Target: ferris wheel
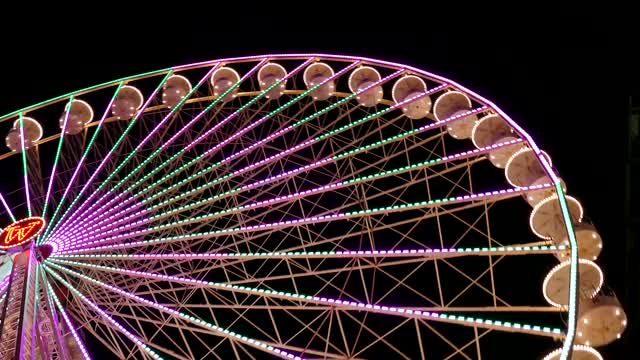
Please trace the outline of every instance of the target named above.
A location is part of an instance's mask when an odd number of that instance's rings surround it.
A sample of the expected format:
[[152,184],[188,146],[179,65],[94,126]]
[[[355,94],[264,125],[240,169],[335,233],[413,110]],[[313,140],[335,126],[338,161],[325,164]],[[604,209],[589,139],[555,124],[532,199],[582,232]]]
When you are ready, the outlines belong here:
[[597,259],[605,241],[553,166],[551,154],[544,153],[521,127],[491,102],[450,80],[409,66],[366,58],[312,54],[291,54],[222,59],[169,68],[116,80],[61,96],[0,117],[8,148],[0,157],[5,180],[1,189],[0,238],[0,357],[26,359],[265,359],[474,359],[487,358],[602,359],[596,348],[621,338],[627,318],[614,293],[606,287]]

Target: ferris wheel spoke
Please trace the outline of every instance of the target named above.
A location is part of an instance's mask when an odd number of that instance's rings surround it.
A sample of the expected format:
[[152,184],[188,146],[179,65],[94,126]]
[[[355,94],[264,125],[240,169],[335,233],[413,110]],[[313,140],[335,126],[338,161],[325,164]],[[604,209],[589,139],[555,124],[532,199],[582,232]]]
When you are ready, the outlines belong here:
[[[510,188],[483,193],[458,196],[449,198],[392,205],[384,207],[340,212],[327,215],[313,216],[304,218],[252,225],[209,231],[195,234],[179,235],[172,238],[161,238],[144,241],[153,242],[177,241],[205,237],[214,237],[249,232],[269,230],[322,222],[344,220],[366,216],[377,215],[412,210],[423,209],[450,204],[473,202],[490,198],[495,200],[510,198],[534,189],[544,189],[550,186],[536,186],[530,187]],[[149,234],[155,231],[172,228],[195,222],[196,220],[189,219],[182,221],[153,227],[127,234],[113,236],[98,240],[86,241],[79,240],[62,243],[59,250],[63,251],[80,247],[115,242],[134,236]]]
[[[394,107],[391,107],[343,126],[320,135],[262,160],[253,163],[231,173],[228,173],[216,179],[209,183],[199,187],[195,191],[199,191],[204,187],[208,187],[266,164],[271,163],[319,141],[346,130],[361,123],[375,118],[394,109]],[[453,117],[436,124],[432,124],[437,126],[427,125],[419,129],[400,134],[382,141],[358,148],[329,158],[325,158],[304,166],[296,171],[291,171],[283,175],[289,176],[299,172],[318,167],[334,161],[379,147],[387,143],[411,136],[418,132],[422,132],[435,127],[443,126],[449,120],[454,120],[459,117]],[[177,187],[190,180],[190,176],[159,192],[146,199],[147,201],[163,194],[172,189]],[[226,158],[237,157],[250,150],[252,145]],[[303,122],[309,120],[315,116],[315,114],[307,118],[301,120],[297,123],[289,127],[294,128]],[[441,86],[420,96],[425,96],[433,92],[442,90],[445,86]],[[218,163],[212,165],[207,168],[206,173],[223,162],[223,160]],[[259,145],[272,139],[268,137],[253,145]],[[479,112],[487,109],[485,108],[480,108],[469,112],[472,113]],[[193,190],[181,196],[182,197],[189,195],[194,192]],[[272,138],[282,135],[277,133]],[[273,180],[271,179],[266,179],[265,182]],[[401,102],[398,106],[403,106]]]
[[[107,206],[104,205],[98,209],[88,213],[86,211],[81,214],[82,215],[71,217],[56,229],[56,231],[49,235],[49,239],[58,235],[56,234],[63,233],[68,234],[73,232],[73,230],[86,224],[90,222],[93,217],[98,216],[103,216],[110,215],[104,211]],[[109,204],[116,200],[120,200],[123,202],[128,202],[134,199],[129,196],[123,200],[116,197],[118,195],[112,192],[108,192],[103,196],[111,197]],[[221,109],[217,109],[215,113],[212,117],[216,118],[218,111]],[[109,151],[109,149],[105,149],[105,151]],[[178,114],[177,118],[181,117]],[[145,132],[146,135],[149,131]],[[103,200],[103,198],[99,200]]]
[[[343,74],[357,65],[357,62],[344,68],[333,76],[320,83],[304,92],[292,100],[272,111],[262,118],[239,131],[230,137],[226,139],[170,173],[138,193],[136,197],[183,171],[193,165],[198,163],[202,159],[214,153],[226,144],[277,114],[326,82],[331,80]],[[342,101],[333,104],[296,123],[285,128],[250,146],[239,151],[219,162],[184,179],[179,183],[185,183],[194,179],[210,171],[226,162],[238,157],[251,150],[260,146],[300,125],[340,104]],[[368,87],[343,99],[343,101],[359,94],[400,74],[400,70]],[[218,126],[227,121],[229,117],[206,132],[205,135],[217,130]],[[177,155],[174,155],[162,164],[167,164],[175,159]],[[291,76],[302,68],[306,63],[295,69],[289,76]],[[124,192],[128,192],[139,184],[135,183]],[[191,146],[200,141],[200,137],[188,145]],[[241,112],[242,108],[233,113],[231,117]],[[254,97],[248,104],[258,99],[260,97]],[[151,173],[144,176],[147,177],[153,174]],[[269,89],[262,92],[266,93]]]
[[[63,193],[58,202],[53,214],[49,220],[45,229],[44,234],[40,239],[46,238],[46,234],[50,231],[52,224],[56,219],[59,212],[64,203],[73,183],[87,158],[88,154],[92,147],[103,125],[111,107],[124,83],[123,81],[120,81],[117,86],[115,91],[111,98],[103,115],[95,129],[93,135],[90,140],[88,145],[87,145],[83,154],[76,166],[74,171]],[[62,222],[62,219],[58,220]]]
[[65,110],[64,115],[63,125],[61,130],[57,148],[52,167],[51,174],[49,177],[49,180],[45,197],[44,204],[42,211],[42,217],[46,217],[46,213],[53,183],[55,178],[55,174],[58,163],[62,149],[64,139],[65,129],[67,129],[67,125],[71,108],[74,97],[71,95],[68,103]]
[[[464,152],[441,158],[429,160],[393,169],[335,182],[329,184],[287,195],[260,201],[219,212],[215,215],[221,215],[258,207],[269,206],[282,202],[294,200],[298,199],[302,197],[350,186],[355,186],[365,182],[369,182],[391,176],[413,171],[417,171],[426,169],[438,164],[445,163],[454,159],[458,160],[467,159],[520,141],[522,140],[518,140],[485,148]],[[221,193],[208,198],[202,199],[194,203],[190,203],[163,213],[154,215],[149,218],[149,222],[167,217],[205,205],[211,204],[226,198],[230,193]],[[164,204],[153,206],[146,210],[150,212],[168,205]],[[122,223],[131,220],[130,216],[115,222]],[[97,231],[101,231],[105,228],[98,228]],[[88,235],[93,234],[89,231]],[[248,186],[257,184],[253,183]]]
[[[263,296],[285,300],[298,301],[320,305],[327,305],[346,310],[366,311],[379,314],[392,315],[436,321],[503,331],[520,332],[543,336],[557,337],[562,334],[561,330],[523,324],[480,319],[472,317],[457,315],[450,315],[432,312],[425,312],[411,308],[388,306],[343,300],[324,297],[299,294],[274,290],[254,288],[245,286],[211,282],[167,275],[155,274],[129,270],[112,268],[104,266],[83,264],[87,266],[103,270],[159,279],[159,280],[180,282],[196,286],[203,286],[218,290],[224,290],[259,296]],[[82,278],[87,278],[81,274],[58,265],[48,260],[49,264],[55,268]],[[76,267],[79,263],[73,262]]]
[[17,221],[16,220],[15,216],[14,216],[10,206],[7,203],[4,196],[0,192],[0,200],[2,203],[5,209],[5,210],[13,222]]
[[24,122],[24,117],[22,112],[20,112],[19,115],[20,140],[21,142],[21,150],[23,169],[23,176],[24,184],[25,196],[28,212],[28,216],[31,217],[32,215],[32,210],[31,197],[29,187],[28,173],[27,158],[27,153],[25,145]]
[[[258,340],[248,338],[244,336],[220,327],[176,310],[161,305],[153,301],[145,299],[133,294],[71,270],[49,262],[49,265],[68,274],[71,274],[85,280],[110,290],[126,297],[145,304],[156,309],[174,316],[198,326],[211,330],[220,336],[239,342],[257,349],[285,359],[290,358],[288,352],[265,344]],[[71,290],[70,285],[45,265],[45,269]],[[300,357],[296,356],[294,358],[300,360]]]
[[[72,254],[89,252],[110,251],[138,247],[145,247],[152,246],[156,247],[171,244],[177,242],[188,242],[195,247],[202,242],[208,242],[209,236],[204,233],[194,233],[188,236],[183,236],[178,239],[174,236],[149,240],[134,240],[130,242],[108,245],[80,247],[68,250],[59,249],[56,254]],[[416,219],[405,219],[389,224],[383,224],[376,227],[379,230],[388,229],[397,232],[393,227],[421,220],[424,220],[441,215],[476,207],[485,204],[481,202],[472,202],[465,205],[461,205],[452,209],[442,210],[438,213],[427,213]],[[293,251],[302,249],[306,246],[316,246],[324,244],[339,244],[340,241],[347,236],[360,236],[368,233],[368,230],[356,230],[357,223],[353,223],[353,228],[346,232],[347,235],[342,235],[321,240],[315,240],[299,246],[286,247],[285,250]],[[270,251],[255,242],[258,236],[263,236],[263,233],[256,233],[251,236],[245,236],[244,240],[237,241],[232,244],[222,244],[212,250],[219,252],[241,244],[252,244],[259,247],[261,251]],[[420,241],[413,241],[416,245],[423,246]],[[322,238],[322,233],[315,233],[315,236]],[[341,249],[347,250],[343,246]]]
[[[296,175],[302,172],[322,166],[352,156],[366,152],[392,142],[397,141],[420,132],[442,126],[448,121],[457,119],[457,117],[453,117],[438,123],[424,126],[416,130],[409,131],[383,140],[343,152],[331,157],[322,159],[289,171],[264,179],[252,184],[235,188],[225,193],[233,193],[250,189],[271,182]],[[163,201],[161,204],[169,204],[175,201],[203,190],[234,176],[240,175],[250,170],[294,152],[308,144],[303,143],[295,147],[281,152],[266,159],[251,164],[243,168],[227,174],[208,183],[195,188],[179,195],[175,198]],[[181,182],[179,182],[143,201],[146,202],[153,198],[162,194],[172,188],[179,186]],[[479,108],[468,113],[474,113],[484,110],[484,108]],[[315,139],[322,137],[318,135]]]
[[[365,182],[368,182],[411,171],[422,170],[443,162],[448,160],[435,159],[403,167],[358,177],[325,185],[291,194],[276,197],[259,201],[245,205],[238,206],[225,210],[193,217],[192,220],[197,221],[203,221],[221,217],[227,215],[255,209],[268,206],[272,208],[274,204],[293,201],[301,198],[331,190],[332,191],[349,186],[355,186]],[[116,220],[102,227],[88,227],[82,232],[73,234],[69,234],[69,237],[75,237],[99,239],[101,237],[105,237],[112,233],[116,233],[139,226],[141,224],[150,223],[200,206],[218,201],[230,194],[225,193],[201,200],[194,204],[187,204],[169,211],[151,216],[141,221],[136,221],[137,218],[155,210],[153,207],[133,214],[122,219]],[[114,229],[115,226],[122,223],[130,223],[130,225],[121,226]]]
[[[176,140],[203,116],[210,109],[224,98],[228,94],[257,71],[267,60],[263,59],[229,88],[223,92],[220,96],[215,99],[199,114],[151,154],[146,157],[144,161],[131,171],[112,188],[117,189],[131,177],[142,169],[151,159],[155,157]],[[198,87],[208,79],[210,75],[219,65],[218,64],[212,68],[177,106],[159,123],[155,127],[140,143],[118,166],[101,184],[96,190],[100,190],[141,148],[147,141],[154,134],[161,128],[169,117],[178,109],[180,104],[186,100]],[[259,95],[253,98],[237,111],[212,127],[207,130],[191,143],[174,154],[162,164],[165,164],[175,159],[206,137],[217,130],[243,110],[256,101],[283,80],[280,80]],[[88,205],[85,213],[89,211],[101,203],[105,196],[93,203],[89,203],[92,197],[91,195],[84,203],[79,206],[76,212],[81,210]],[[151,176],[164,167],[160,166],[147,173],[145,177]],[[155,92],[150,98],[149,101],[155,96]],[[115,196],[126,193],[126,191]]]
[[[446,163],[447,158],[443,160],[439,159],[435,159],[427,162],[419,164],[415,167],[411,165],[398,169],[391,170],[376,174],[372,174],[362,177],[341,182],[342,185],[352,185],[352,182],[359,181],[370,181],[380,177],[381,176],[385,176],[396,175],[393,173],[401,173],[407,171],[415,170],[415,168],[424,168],[426,163],[426,166],[433,166],[433,163],[437,164],[440,163]],[[447,170],[436,173],[437,176],[441,176],[448,171],[456,170],[456,167],[450,167]],[[100,232],[104,238],[108,234],[99,230],[104,230],[104,228],[98,230],[94,230],[92,233]],[[281,196],[280,199],[286,200],[292,197]],[[383,194],[379,193],[369,198],[372,199]],[[145,222],[133,222],[134,226],[136,226]],[[126,229],[126,226],[113,230],[116,231]],[[211,198],[220,198],[221,195],[216,195]],[[222,196],[228,195],[229,192],[221,194]],[[261,205],[267,203],[266,201],[261,201]],[[238,211],[237,207],[231,210],[232,211]],[[548,185],[542,184],[541,188]],[[220,215],[221,211],[217,214],[212,216]],[[304,192],[305,196],[309,193],[308,192]],[[328,189],[326,186],[321,189]],[[137,213],[137,215],[141,215],[143,213]],[[456,154],[451,157],[457,156],[459,154]],[[452,184],[456,185],[458,184],[452,182]],[[450,191],[447,195],[451,195]],[[119,221],[115,221],[114,225]],[[73,236],[78,236],[78,233]],[[474,162],[468,163],[466,164],[471,164]],[[205,200],[209,201],[210,198]],[[341,186],[337,186],[338,189]],[[182,208],[178,208],[180,211]],[[447,179],[446,179],[448,181],[452,181]],[[228,209],[227,212],[230,212]]]
[[62,316],[66,324],[81,352],[85,359],[91,359],[86,348],[84,344],[80,338],[69,316],[63,307],[54,291],[49,283],[47,281],[46,288],[47,294],[52,298],[58,310]]
[[[67,208],[61,218],[59,222],[60,224],[74,206],[80,199],[82,195],[90,185],[93,185],[93,180],[111,157],[137,121],[144,113],[148,106],[160,90],[171,75],[173,71],[169,71],[165,76],[160,83],[154,90],[147,100],[136,113],[120,136],[115,142],[110,150],[104,156],[100,163],[86,182],[75,198]],[[111,173],[91,195],[73,212],[71,217],[76,214],[82,209],[82,205],[90,201],[99,191],[117,172],[117,170]],[[160,128],[171,116],[179,107],[174,107],[170,113],[160,123],[156,125],[155,129]],[[137,151],[133,151],[119,164],[123,165],[135,155]],[[140,148],[155,132],[151,132],[140,143]],[[117,94],[116,93],[105,113],[106,116]],[[189,95],[195,91],[193,88]],[[186,97],[181,100],[181,104],[186,98]],[[217,64],[214,69],[218,66]]]
[[130,332],[103,310],[96,305],[84,295],[55,272],[45,266],[43,266],[45,270],[68,289],[76,296],[78,297],[104,319],[108,321],[113,329],[124,335],[139,348],[153,358],[157,359],[161,359],[160,355],[153,350],[141,341],[139,337]]
[[104,260],[132,261],[147,260],[216,260],[227,259],[247,261],[251,260],[280,259],[339,259],[372,258],[382,257],[389,258],[393,257],[406,258],[418,257],[423,258],[435,258],[440,259],[465,256],[512,255],[543,254],[554,254],[567,251],[568,247],[561,245],[523,245],[519,246],[510,246],[474,248],[442,248],[386,250],[306,251],[247,253],[218,252],[181,254],[173,253],[164,254],[160,253],[153,254],[54,254],[49,259],[61,259]]
[[[128,219],[134,218],[144,213],[139,211],[133,214],[128,214],[139,208],[142,205],[136,204],[130,206],[123,211],[118,211],[118,213],[113,215],[115,211],[119,210],[124,206],[129,204],[133,201],[135,201],[135,196],[134,196],[120,201],[116,206],[111,206],[118,199],[114,198],[95,211],[83,217],[83,221],[76,221],[74,226],[68,227],[64,229],[65,234],[74,234],[74,230],[77,234],[78,229],[89,231],[105,223],[109,223],[111,225],[121,218],[127,216]],[[301,111],[313,103],[308,103]],[[296,118],[295,114],[292,118]]]
[[[182,148],[175,154],[151,171],[146,173],[143,177],[135,182],[122,192],[120,194],[128,193],[140,184],[173,161],[179,160],[182,155],[190,149],[224,125],[247,109],[249,105],[260,99],[274,87],[294,75],[314,59],[308,59],[286,76],[269,87],[253,98],[239,109],[235,111],[212,127],[208,128],[205,132]],[[197,157],[183,165],[179,169],[174,171],[176,174],[194,164],[197,164],[199,160],[222,148],[226,144],[250,130],[292,104],[300,97],[296,98],[246,127],[227,138]],[[222,95],[184,127],[168,141],[161,144],[145,161],[149,160],[157,155],[176,139],[178,135],[185,131],[222,97]],[[130,177],[141,169],[147,162],[143,162],[115,185],[114,189],[119,188]],[[261,62],[242,78],[236,85],[246,79],[265,61]],[[84,211],[83,215],[89,212],[97,203],[101,203],[100,199],[99,201],[91,205]],[[353,63],[338,73],[342,73],[357,65],[357,63]],[[108,202],[105,207],[119,199],[119,195]],[[128,201],[120,202],[119,206],[124,206]],[[261,106],[266,106],[266,102]],[[309,90],[310,91],[316,88],[315,87]]]

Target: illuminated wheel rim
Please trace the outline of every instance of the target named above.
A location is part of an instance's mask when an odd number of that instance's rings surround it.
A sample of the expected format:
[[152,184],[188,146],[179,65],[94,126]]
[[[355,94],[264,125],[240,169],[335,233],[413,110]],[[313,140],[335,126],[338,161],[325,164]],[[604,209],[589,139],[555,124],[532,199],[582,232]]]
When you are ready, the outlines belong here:
[[[567,247],[537,240],[525,224],[531,209],[522,196],[534,190],[554,191],[556,178],[546,159],[540,163],[551,183],[514,187],[505,179],[503,160],[493,166],[488,154],[508,156],[522,148],[543,156],[528,135],[489,101],[450,80],[403,65],[362,58],[325,55],[272,55],[211,61],[166,69],[96,86],[1,117],[0,123],[9,127],[27,115],[43,124],[44,136],[0,155],[5,168],[18,169],[14,189],[2,189],[4,226],[21,217],[41,215],[48,224],[34,245],[51,245],[51,255],[38,265],[45,292],[73,335],[68,341],[81,356],[87,355],[87,341],[120,357],[213,358],[241,357],[322,358],[440,357],[458,354],[492,356],[493,346],[513,339],[545,353],[574,330],[557,317],[559,311],[572,322],[576,309],[550,307],[532,283],[500,276],[520,267],[524,258],[541,281]],[[492,114],[502,119],[513,131],[505,141],[483,134],[483,147],[474,146],[474,123]],[[452,90],[464,95],[470,104],[437,119],[430,111],[432,101]],[[519,238],[499,230],[507,213],[523,220]],[[540,323],[529,323],[527,313],[543,313]],[[349,75],[365,66],[356,77]]]

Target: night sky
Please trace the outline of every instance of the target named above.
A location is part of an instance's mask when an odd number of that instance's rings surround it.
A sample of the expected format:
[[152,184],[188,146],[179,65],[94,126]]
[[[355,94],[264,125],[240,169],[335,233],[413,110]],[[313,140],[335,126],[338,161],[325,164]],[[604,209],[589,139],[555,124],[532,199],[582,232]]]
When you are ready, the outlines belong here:
[[[605,270],[605,281],[623,301],[626,283],[632,283],[625,274],[624,181],[628,95],[638,88],[638,73],[629,70],[631,50],[622,45],[634,32],[622,32],[625,20],[613,18],[596,20],[595,15],[521,9],[512,16],[500,16],[495,13],[462,17],[453,10],[446,12],[449,22],[418,15],[409,7],[387,13],[386,9],[337,11],[338,5],[326,5],[331,11],[317,4],[305,11],[298,5],[298,14],[277,13],[275,4],[270,12],[247,5],[247,11],[213,11],[199,18],[183,18],[167,13],[156,19],[151,14],[142,22],[130,16],[97,23],[77,17],[66,19],[37,17],[21,23],[1,24],[3,46],[0,61],[3,69],[0,112],[4,114],[58,95],[113,79],[170,66],[225,57],[290,52],[312,52],[357,55],[404,63],[447,77],[491,100],[531,134],[543,150],[547,151],[568,186],[569,194],[579,199],[604,239],[604,250],[598,262]],[[622,340],[601,351],[615,359],[631,342],[628,329]],[[4,11],[4,18],[13,16]],[[221,20],[227,17],[236,21]]]

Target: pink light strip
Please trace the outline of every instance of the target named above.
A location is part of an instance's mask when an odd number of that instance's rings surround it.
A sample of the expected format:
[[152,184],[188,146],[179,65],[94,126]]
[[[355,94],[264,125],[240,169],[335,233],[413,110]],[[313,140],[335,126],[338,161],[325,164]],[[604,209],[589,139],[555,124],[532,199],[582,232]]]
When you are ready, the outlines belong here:
[[[198,238],[208,238],[226,235],[237,234],[249,231],[258,231],[321,222],[340,220],[361,216],[365,214],[370,215],[384,214],[394,212],[431,207],[436,205],[449,204],[479,200],[497,196],[514,196],[528,191],[548,188],[549,184],[515,188],[511,188],[489,192],[453,197],[442,200],[423,201],[418,203],[397,205],[376,209],[371,209],[341,213],[330,214],[277,222],[224,229],[201,233],[190,234],[171,237],[140,241],[124,244],[108,245],[100,249],[115,248],[121,248],[154,243],[179,241]],[[82,240],[70,241],[61,245],[58,250],[63,251],[77,248],[81,246],[88,246],[126,239],[132,236],[138,236],[148,234],[159,229],[168,228],[179,225],[175,223],[147,229],[134,231],[130,233],[113,236],[98,240],[83,242]],[[92,249],[97,250],[96,246],[84,250]]]
[[[220,336],[240,342],[257,349],[269,352],[285,359],[289,359],[302,360],[302,358],[294,355],[286,351],[267,345],[261,341],[249,338],[212,324],[168,307],[146,299],[111,285],[102,282],[85,275],[78,273],[74,271],[49,262],[49,265],[68,274],[73,275],[121,295],[147,305],[151,307],[164,312],[201,327],[212,330]],[[56,278],[60,279],[54,272],[45,265],[45,269],[56,276]]]
[[[317,138],[308,140],[289,149],[245,167],[218,179],[223,179],[243,173],[261,165],[274,161],[296,151],[304,148],[318,141]],[[393,141],[431,129],[441,127],[460,118],[484,111],[487,107],[482,107],[460,114],[430,125],[424,126],[420,128],[393,139]],[[216,164],[216,167],[231,160],[256,147],[294,128],[293,126],[289,126],[250,146],[222,160]],[[271,177],[269,181],[277,180],[279,177],[291,175],[298,172],[314,168],[333,161],[339,159],[338,157],[329,157],[298,169],[296,169],[301,171],[290,171],[279,176]],[[394,107],[399,107],[417,99],[439,91],[447,85],[442,85],[427,92],[408,99],[389,108],[385,111],[389,111]],[[172,189],[181,184],[180,182],[142,201],[144,203]],[[186,196],[199,189],[195,189],[191,191],[177,196],[174,200]],[[264,180],[256,184],[259,185],[264,184],[268,180]],[[357,152],[348,154],[351,155],[365,151],[364,149]],[[131,206],[123,211],[126,212],[131,211]],[[124,212],[118,212],[118,216]],[[369,149],[374,147],[372,144]],[[241,190],[245,190],[244,186]],[[208,185],[215,183],[215,181]],[[341,130],[346,130],[347,128]]]
[[[89,226],[84,229],[68,234],[63,235],[61,238],[88,238],[97,239],[107,236],[111,233],[126,230],[150,223],[164,217],[170,216],[183,211],[192,207],[201,205],[208,202],[217,201],[230,195],[227,191],[214,199],[205,199],[187,207],[182,207],[157,215],[149,217],[146,221],[142,222],[132,220],[159,207],[157,206],[134,213],[118,220],[113,221],[123,212],[110,216],[93,226]],[[260,207],[269,206],[286,201],[293,200],[329,190],[333,190],[381,178],[387,175],[388,171],[376,174],[357,178],[358,181],[341,181],[311,189],[256,202],[190,218],[188,222],[209,220],[220,216]],[[390,170],[391,173],[396,174],[413,170],[419,170],[451,160],[456,159],[463,159],[500,148],[522,142],[521,138],[504,143],[496,144],[484,148],[476,149],[446,156],[435,161],[416,168],[411,168],[403,167],[404,171],[399,171],[398,169]],[[113,229],[117,224],[128,223],[126,225]],[[108,225],[97,227],[106,221]],[[93,236],[95,234],[102,235],[98,237]]]

